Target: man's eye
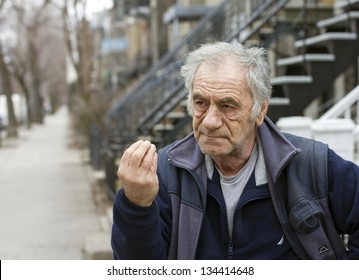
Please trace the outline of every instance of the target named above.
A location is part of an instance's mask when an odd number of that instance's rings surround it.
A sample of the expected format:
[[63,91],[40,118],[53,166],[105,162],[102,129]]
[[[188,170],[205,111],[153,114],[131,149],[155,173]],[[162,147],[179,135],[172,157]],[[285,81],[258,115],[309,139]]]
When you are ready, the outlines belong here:
[[205,107],[205,102],[203,101],[197,100],[199,101],[195,101],[195,106],[199,108]]
[[235,110],[236,108],[236,107],[230,104],[223,104],[221,106],[223,111],[224,110]]

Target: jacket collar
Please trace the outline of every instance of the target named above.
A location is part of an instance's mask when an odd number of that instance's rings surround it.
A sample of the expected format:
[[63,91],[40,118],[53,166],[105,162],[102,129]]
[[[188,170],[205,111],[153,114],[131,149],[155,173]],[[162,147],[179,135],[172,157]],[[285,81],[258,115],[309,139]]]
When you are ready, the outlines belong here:
[[[268,173],[268,174],[273,182],[277,181],[281,172],[286,165],[300,150],[296,148],[274,124],[268,117],[265,117],[263,124],[258,129],[258,136],[262,147]],[[196,170],[202,166],[205,166],[205,157],[195,139],[193,133],[191,133],[185,138],[173,144],[171,148],[168,151],[169,157],[174,164],[192,171]]]
[[296,154],[300,152],[300,149],[296,148],[285,136],[273,123],[268,117],[265,117],[263,124],[258,128],[258,135],[261,141],[264,157],[266,164],[267,170],[271,180],[275,183],[278,179],[283,169],[287,164]]
[[204,154],[202,153],[198,144],[194,136],[193,132],[188,135],[188,136],[181,140],[172,144],[172,147],[168,151],[168,155],[170,159],[175,165],[194,171],[198,169],[204,162],[205,158]]

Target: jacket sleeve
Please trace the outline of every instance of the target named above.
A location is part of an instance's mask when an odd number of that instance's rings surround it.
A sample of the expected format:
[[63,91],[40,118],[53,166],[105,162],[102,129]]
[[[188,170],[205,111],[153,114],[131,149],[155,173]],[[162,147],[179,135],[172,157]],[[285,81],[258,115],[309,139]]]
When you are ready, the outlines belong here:
[[126,198],[123,190],[118,191],[115,197],[113,208],[113,221],[111,241],[114,257],[114,259],[125,259],[129,260],[140,259],[167,259],[168,251],[168,247],[170,236],[170,216],[166,209],[170,208],[168,204],[169,200],[164,190],[160,188],[159,193],[153,203],[150,207],[140,207],[133,204]]
[[332,215],[336,225],[337,229],[340,234],[347,234],[349,237],[348,244],[347,259],[359,259],[359,167],[354,163],[343,159],[334,152],[329,149],[328,156],[328,173],[329,195],[329,201]]

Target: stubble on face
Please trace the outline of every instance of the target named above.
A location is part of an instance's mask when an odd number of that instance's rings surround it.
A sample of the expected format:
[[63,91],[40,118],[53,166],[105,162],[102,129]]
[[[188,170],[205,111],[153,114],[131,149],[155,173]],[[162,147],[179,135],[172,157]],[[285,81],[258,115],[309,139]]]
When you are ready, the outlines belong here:
[[193,129],[197,140],[203,153],[209,155],[216,161],[225,163],[237,159],[248,159],[253,148],[255,140],[256,122],[251,119],[251,112],[253,104],[251,95],[246,85],[244,70],[233,64],[228,63],[216,67],[204,64],[199,67],[194,80],[193,93]]

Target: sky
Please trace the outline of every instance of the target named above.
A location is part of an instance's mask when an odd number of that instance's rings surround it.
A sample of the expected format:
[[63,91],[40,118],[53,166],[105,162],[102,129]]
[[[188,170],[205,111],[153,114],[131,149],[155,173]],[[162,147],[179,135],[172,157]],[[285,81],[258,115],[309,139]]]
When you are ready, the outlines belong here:
[[91,16],[94,13],[99,12],[112,7],[113,5],[113,0],[88,0],[87,3],[87,14]]

